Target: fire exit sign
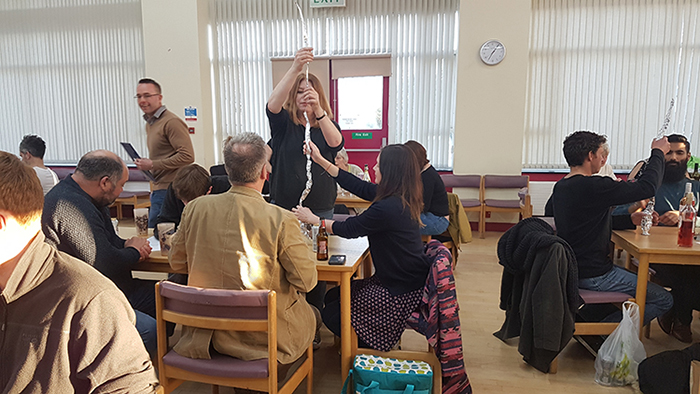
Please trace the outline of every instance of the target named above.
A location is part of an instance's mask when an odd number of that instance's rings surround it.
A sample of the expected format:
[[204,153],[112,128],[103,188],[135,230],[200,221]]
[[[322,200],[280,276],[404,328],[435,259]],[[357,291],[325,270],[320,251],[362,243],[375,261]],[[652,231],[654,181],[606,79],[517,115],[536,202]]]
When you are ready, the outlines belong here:
[[372,139],[373,132],[353,132],[352,135],[352,139]]
[[310,2],[310,6],[311,8],[334,7],[345,7],[346,5],[346,1],[344,0],[309,0]]

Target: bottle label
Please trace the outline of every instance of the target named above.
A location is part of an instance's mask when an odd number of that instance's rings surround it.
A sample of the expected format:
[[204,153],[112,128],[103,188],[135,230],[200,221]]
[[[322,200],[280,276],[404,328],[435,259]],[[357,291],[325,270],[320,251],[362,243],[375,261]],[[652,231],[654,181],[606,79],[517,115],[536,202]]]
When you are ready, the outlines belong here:
[[327,241],[319,241],[318,244],[317,250],[318,254],[323,255],[327,254]]

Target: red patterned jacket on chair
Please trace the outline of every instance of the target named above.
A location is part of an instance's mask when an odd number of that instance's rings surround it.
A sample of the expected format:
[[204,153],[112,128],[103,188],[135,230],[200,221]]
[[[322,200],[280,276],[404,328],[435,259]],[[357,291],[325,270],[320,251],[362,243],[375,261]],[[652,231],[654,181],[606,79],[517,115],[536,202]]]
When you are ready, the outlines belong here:
[[459,315],[459,308],[451,263],[452,258],[448,249],[438,241],[432,240],[426,246],[426,255],[433,260],[424,291],[423,298],[417,311],[413,313],[408,322],[409,327],[425,335],[430,345],[434,348],[441,365],[443,384],[443,394],[472,394],[472,389],[463,363],[463,351]]

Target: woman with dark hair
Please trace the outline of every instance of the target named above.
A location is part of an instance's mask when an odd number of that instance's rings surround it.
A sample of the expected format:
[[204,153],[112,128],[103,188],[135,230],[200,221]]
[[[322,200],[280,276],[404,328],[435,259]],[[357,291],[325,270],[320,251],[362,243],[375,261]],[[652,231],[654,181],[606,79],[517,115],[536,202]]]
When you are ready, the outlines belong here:
[[[419,304],[431,261],[424,255],[420,234],[420,215],[422,208],[422,189],[417,161],[411,150],[402,145],[388,145],[381,150],[374,168],[377,184],[366,182],[345,171],[341,170],[320,154],[318,149],[313,143],[310,147],[313,160],[324,168],[343,188],[364,199],[372,201],[370,207],[359,216],[351,217],[343,222],[325,220],[325,226],[328,232],[345,238],[368,237],[370,252],[376,272],[372,277],[351,282],[351,322],[358,336],[360,346],[386,351],[392,348],[398,341],[405,327],[407,319]],[[327,292],[323,314],[324,323],[335,335],[340,335],[340,314],[339,291],[337,287]],[[296,207],[293,211],[301,222],[316,224],[321,220],[307,208]]]
[[411,140],[403,144],[407,147],[414,153],[421,171],[421,178],[423,186],[423,210],[420,216],[421,222],[425,225],[421,229],[421,235],[439,235],[446,231],[449,224],[449,208],[447,195],[444,184],[439,174],[429,162],[425,148],[416,141]]
[[[270,202],[289,210],[299,204],[299,200],[307,182],[306,169],[306,159],[303,150],[305,136],[306,114],[311,126],[311,139],[319,148],[321,155],[329,161],[333,161],[337,152],[343,147],[343,138],[337,123],[333,121],[333,115],[319,79],[314,74],[308,73],[308,84],[303,69],[304,65],[313,61],[312,48],[302,48],[296,54],[293,64],[282,79],[275,87],[268,101],[266,111],[271,130],[271,139],[269,143],[273,152],[270,162],[274,168],[270,180]],[[309,194],[302,204],[310,208],[316,215],[326,218],[332,218],[336,194],[336,183],[318,164],[312,164],[312,173],[313,185]]]

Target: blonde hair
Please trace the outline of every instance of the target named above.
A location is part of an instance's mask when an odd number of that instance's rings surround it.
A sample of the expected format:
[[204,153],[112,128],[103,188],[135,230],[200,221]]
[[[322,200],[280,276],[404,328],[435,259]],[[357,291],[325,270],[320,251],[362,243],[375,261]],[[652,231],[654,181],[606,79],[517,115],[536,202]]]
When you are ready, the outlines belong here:
[[[296,78],[292,88],[289,92],[288,96],[283,108],[288,111],[293,122],[299,125],[305,125],[306,121],[302,115],[300,116],[296,100],[297,91],[302,83],[306,83],[305,79],[307,74],[301,72]],[[319,104],[324,111],[326,111],[327,115],[330,119],[333,119],[333,115],[327,98],[324,91],[321,83],[317,76],[311,73],[308,74],[309,82],[318,94]],[[317,123],[318,123],[313,116],[309,120],[312,126],[316,127]]]

